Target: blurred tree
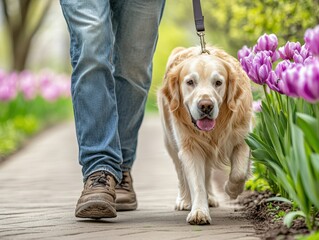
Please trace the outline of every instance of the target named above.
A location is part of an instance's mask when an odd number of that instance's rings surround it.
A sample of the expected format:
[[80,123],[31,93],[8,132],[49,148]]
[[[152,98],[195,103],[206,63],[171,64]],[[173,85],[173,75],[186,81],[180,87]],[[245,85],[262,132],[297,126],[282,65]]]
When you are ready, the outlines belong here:
[[9,42],[11,43],[12,61],[12,69],[19,71],[24,70],[30,49],[32,39],[38,30],[42,23],[48,11],[52,1],[50,0],[0,0],[2,4],[2,9],[9,37]]
[[303,42],[303,36],[305,29],[313,27],[319,23],[319,0],[257,0],[253,1],[247,0],[214,0],[206,1],[202,1],[204,10],[205,20],[208,32],[213,39],[215,33],[219,39],[221,35],[228,37],[221,38],[225,41],[223,45],[230,48],[231,52],[237,51],[242,45],[246,44],[250,46],[254,44],[259,36],[265,33],[272,33],[276,34],[281,44],[287,41],[298,41]]

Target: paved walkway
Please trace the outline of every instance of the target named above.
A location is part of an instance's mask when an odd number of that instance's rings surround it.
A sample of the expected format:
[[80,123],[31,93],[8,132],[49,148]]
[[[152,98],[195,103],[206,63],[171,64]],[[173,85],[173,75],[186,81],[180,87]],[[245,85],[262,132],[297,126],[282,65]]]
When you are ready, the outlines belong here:
[[176,194],[176,176],[174,168],[164,149],[159,118],[147,116],[140,132],[138,155],[133,171],[134,181],[140,206],[137,211],[125,212],[119,212],[117,218],[98,221],[75,219],[74,214],[74,207],[82,188],[82,179],[79,166],[77,162],[77,150],[73,123],[65,123],[52,128],[33,139],[26,147],[0,166],[0,239],[115,239],[136,239],[140,240],[165,239],[222,239],[251,240],[256,239],[253,227],[238,212],[234,212],[234,207],[224,206],[217,208],[211,209],[212,224],[204,226],[194,226],[186,223],[187,211],[174,212],[174,205]]

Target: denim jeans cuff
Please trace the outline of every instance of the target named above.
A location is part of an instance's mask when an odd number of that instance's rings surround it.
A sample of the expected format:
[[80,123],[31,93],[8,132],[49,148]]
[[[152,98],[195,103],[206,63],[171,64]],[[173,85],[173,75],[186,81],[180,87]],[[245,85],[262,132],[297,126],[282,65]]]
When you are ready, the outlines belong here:
[[99,171],[105,171],[112,175],[115,179],[116,182],[119,183],[121,182],[122,176],[122,172],[120,176],[119,177],[118,173],[111,168],[97,168],[99,169],[95,169],[90,172],[85,176],[83,178],[83,182],[86,182],[87,178],[92,174]]
[[121,165],[121,168],[122,172],[127,171],[131,171],[131,168],[133,167],[126,165]]

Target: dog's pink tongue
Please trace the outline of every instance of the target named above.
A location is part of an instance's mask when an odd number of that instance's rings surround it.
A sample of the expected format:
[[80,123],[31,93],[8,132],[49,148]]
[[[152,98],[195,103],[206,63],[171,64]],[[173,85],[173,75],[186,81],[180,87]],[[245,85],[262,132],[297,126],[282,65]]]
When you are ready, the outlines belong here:
[[209,131],[213,129],[215,125],[215,120],[207,118],[202,118],[204,119],[200,119],[196,121],[196,124],[200,130],[207,131]]

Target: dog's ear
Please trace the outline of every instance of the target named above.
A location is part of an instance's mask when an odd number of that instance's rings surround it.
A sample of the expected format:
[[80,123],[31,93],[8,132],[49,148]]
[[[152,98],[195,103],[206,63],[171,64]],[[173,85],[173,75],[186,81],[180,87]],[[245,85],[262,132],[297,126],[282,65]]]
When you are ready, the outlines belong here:
[[166,67],[166,71],[170,70],[172,68],[180,63],[184,58],[183,55],[184,57],[183,51],[187,48],[181,47],[177,47],[173,49],[168,59]]
[[173,112],[177,110],[179,108],[180,104],[180,92],[179,79],[180,67],[175,67],[165,74],[164,79],[164,85],[161,91],[167,100],[169,104],[170,111]]
[[227,99],[227,105],[230,110],[234,112],[236,111],[239,104],[241,100],[243,92],[243,90],[241,86],[241,78],[247,78],[247,77],[236,62],[232,61],[228,63],[228,80]]

